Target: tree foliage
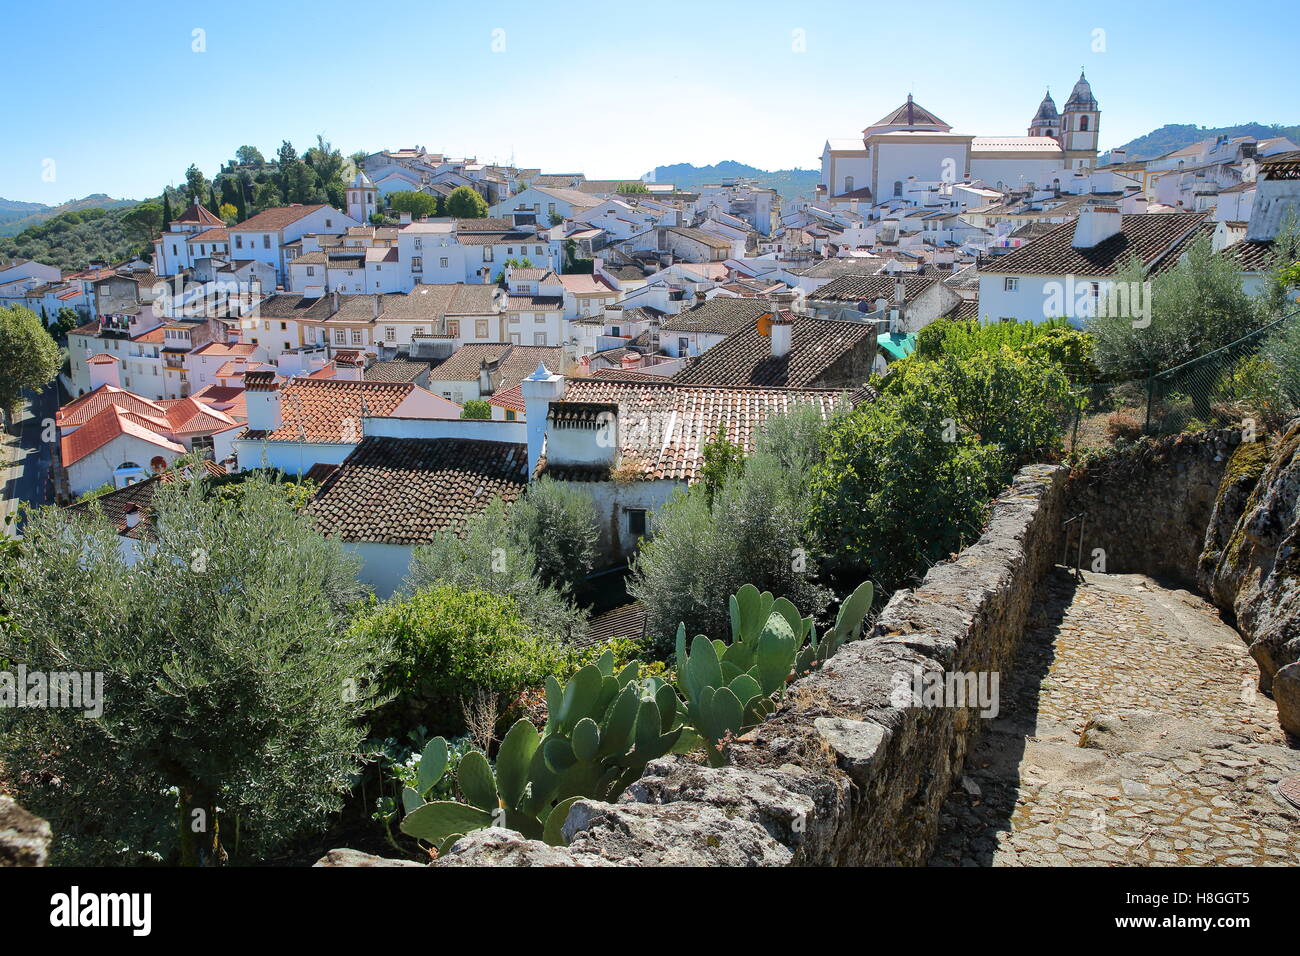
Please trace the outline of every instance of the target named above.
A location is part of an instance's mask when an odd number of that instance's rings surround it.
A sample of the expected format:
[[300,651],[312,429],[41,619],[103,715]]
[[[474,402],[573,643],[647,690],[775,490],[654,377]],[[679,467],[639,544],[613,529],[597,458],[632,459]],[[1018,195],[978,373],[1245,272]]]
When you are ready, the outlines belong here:
[[429,193],[410,191],[400,191],[392,193],[388,196],[389,207],[395,212],[402,213],[409,213],[416,220],[428,217],[438,216],[440,205],[438,197]]
[[647,635],[660,655],[671,652],[671,639],[679,622],[685,622],[688,632],[719,638],[729,633],[727,596],[747,583],[787,597],[806,612],[817,616],[829,605],[830,593],[817,579],[817,554],[805,527],[809,504],[809,479],[827,429],[819,409],[810,406],[768,420],[757,439],[752,453],[740,463],[715,469],[711,495],[700,481],[656,512],[653,537],[641,544],[627,590],[647,607]]
[[462,536],[450,531],[437,534],[430,543],[414,548],[407,585],[409,592],[442,585],[481,590],[513,599],[529,625],[532,634],[559,642],[570,641],[584,634],[586,629],[585,617],[563,593],[542,583],[537,573],[537,555],[532,548],[520,547],[508,521],[505,504],[498,497],[482,512],[467,520]]
[[462,408],[461,419],[491,420],[491,406],[486,400],[478,399],[472,399],[465,402]]
[[[1150,281],[1150,325],[1132,315],[1100,316],[1091,318],[1086,325],[1095,342],[1095,361],[1102,375],[1109,380],[1132,380],[1166,370],[1232,342],[1262,326],[1269,316],[1262,301],[1251,297],[1242,288],[1241,275],[1233,260],[1214,254],[1207,237],[1194,241],[1181,263]],[[1147,280],[1141,265],[1133,259],[1116,276],[1117,283],[1136,283],[1135,289]]]
[[577,593],[579,585],[596,564],[599,527],[594,501],[588,492],[561,484],[548,477],[542,477],[530,483],[523,497],[511,507],[508,517],[510,533],[516,549],[532,549],[536,557],[536,572],[542,583],[570,595]]
[[374,679],[390,652],[382,641],[360,638],[346,627],[347,610],[358,595],[356,563],[338,543],[321,537],[264,476],[246,481],[239,510],[209,494],[202,480],[160,485],[152,501],[155,535],[140,542],[143,555],[133,567],[124,558],[118,533],[102,518],[69,516],[52,508],[28,513],[21,556],[9,568],[6,602],[19,626],[0,654],[33,670],[98,672],[104,675],[104,713],[93,720],[69,709],[1,710],[0,756],[22,801],[52,821],[63,860],[101,864],[155,860],[212,863],[224,858],[260,860],[337,808],[356,768],[364,727],[360,721],[373,702]]
[[59,349],[34,312],[22,306],[0,307],[0,411],[4,414],[6,423],[19,406],[24,389],[42,389],[54,379],[62,362]]
[[447,197],[445,201],[445,215],[450,217],[471,219],[488,217],[489,208],[485,199],[475,190],[468,186],[461,186],[454,189]]

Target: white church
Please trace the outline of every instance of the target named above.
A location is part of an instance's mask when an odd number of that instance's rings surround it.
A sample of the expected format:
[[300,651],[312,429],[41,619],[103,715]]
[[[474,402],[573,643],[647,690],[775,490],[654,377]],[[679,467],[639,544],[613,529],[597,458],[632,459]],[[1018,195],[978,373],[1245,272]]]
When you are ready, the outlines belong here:
[[861,138],[827,140],[823,153],[818,198],[835,208],[867,206],[905,197],[919,187],[931,188],[940,183],[979,181],[998,190],[1028,187],[1057,188],[1070,193],[1072,180],[1085,189],[1089,171],[1096,167],[1100,111],[1088,82],[1082,73],[1060,113],[1048,92],[1029,126],[1027,136],[978,136],[954,133],[952,127],[914,101],[910,93],[905,103],[863,131]]

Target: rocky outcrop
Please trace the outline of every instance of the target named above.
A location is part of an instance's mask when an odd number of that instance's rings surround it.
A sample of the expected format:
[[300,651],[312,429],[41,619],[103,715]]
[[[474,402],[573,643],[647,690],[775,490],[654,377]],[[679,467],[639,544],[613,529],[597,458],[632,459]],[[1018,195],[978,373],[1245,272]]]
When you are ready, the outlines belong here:
[[330,851],[313,865],[317,867],[335,868],[342,867],[348,868],[357,867],[420,867],[428,865],[412,861],[380,857],[353,849],[343,848]]
[[1225,572],[1224,553],[1233,539],[1236,528],[1272,455],[1272,444],[1265,440],[1240,444],[1229,460],[1222,479],[1210,519],[1198,565],[1197,582],[1203,594],[1222,609],[1232,610],[1240,577]]
[[[1300,738],[1300,419],[1296,419],[1277,442],[1224,542],[1231,506],[1224,504],[1224,515],[1208,528],[1202,570],[1202,585],[1220,608],[1231,612],[1260,670],[1260,689],[1274,697],[1283,729]],[[1228,487],[1220,497],[1223,502],[1241,493]]]
[[30,813],[9,797],[0,795],[0,867],[33,867],[46,865],[51,837],[51,829],[46,821]]

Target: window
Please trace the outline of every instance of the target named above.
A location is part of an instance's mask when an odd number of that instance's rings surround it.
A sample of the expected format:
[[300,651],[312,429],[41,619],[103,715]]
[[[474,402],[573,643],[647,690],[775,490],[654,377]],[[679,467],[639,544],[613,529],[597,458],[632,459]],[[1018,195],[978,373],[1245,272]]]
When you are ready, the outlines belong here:
[[1089,127],[1089,119],[1086,115],[1081,117],[1080,118],[1079,130],[1083,131],[1087,131]]
[[447,324],[449,335],[454,338],[459,338],[460,334],[460,324],[458,320],[449,320]]
[[547,345],[545,332],[539,331],[534,333],[534,345],[541,346]]
[[686,354],[689,349],[689,340],[685,337],[678,337],[678,346],[679,354]]
[[643,536],[647,533],[647,511],[643,509],[634,509],[630,508],[626,509],[628,529],[629,533],[638,537]]
[[440,268],[444,269],[448,268],[449,261],[447,257],[440,257]]
[[384,339],[388,342],[393,342],[396,338],[396,327],[384,327]]
[[545,323],[546,319],[546,315],[541,313],[537,313],[534,317],[534,322],[538,324]]
[[475,320],[475,338],[486,340],[489,334],[489,321],[484,319]]
[[1013,292],[1018,290],[1018,278],[1014,277],[1004,277],[1004,292]]
[[363,344],[363,332],[359,329],[351,329],[351,343],[354,345],[359,345]]
[[263,234],[263,248],[268,249],[271,247],[271,236],[268,234]]
[[331,228],[332,226],[332,220],[330,219],[326,219],[325,222],[325,227],[327,228]]
[[901,181],[895,181],[893,193],[894,197],[902,197],[902,187],[903,185]]
[[334,333],[334,337],[336,345],[342,345],[346,344],[346,331],[343,329],[336,329]]
[[492,262],[494,259],[493,247],[489,245],[483,247],[483,262]]
[[535,254],[538,256],[543,256],[544,254],[543,247],[539,246],[535,246]]
[[290,342],[286,341],[283,344],[284,351],[290,351],[292,348]]
[[412,257],[411,266],[412,273],[418,273],[422,272],[422,257]]
[[844,180],[843,192],[847,193],[853,191],[854,187],[854,177],[850,176],[846,176]]
[[280,328],[281,331],[287,330],[287,323],[283,321],[282,320],[279,324]]
[[517,417],[516,412],[512,410],[507,409],[505,412],[505,420],[510,421],[515,421]]
[[235,245],[237,249],[243,249],[242,240],[242,235],[238,234],[235,237]]
[[417,251],[422,251],[422,238],[414,238],[414,249]]
[[548,204],[548,215],[554,215],[556,211],[556,205],[553,201]]

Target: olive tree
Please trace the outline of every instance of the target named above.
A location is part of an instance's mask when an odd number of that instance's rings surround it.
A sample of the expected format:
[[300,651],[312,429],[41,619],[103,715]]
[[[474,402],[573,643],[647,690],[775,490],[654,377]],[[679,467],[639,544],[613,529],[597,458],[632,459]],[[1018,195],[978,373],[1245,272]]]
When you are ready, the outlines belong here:
[[375,701],[375,676],[391,654],[385,643],[346,628],[349,610],[360,596],[355,563],[336,542],[321,537],[266,477],[249,479],[237,507],[210,493],[203,479],[159,485],[132,564],[117,533],[92,505],[89,518],[45,508],[27,512],[21,551],[4,569],[5,608],[13,625],[0,634],[0,659],[34,672],[77,672],[103,675],[102,715],[60,708],[0,709],[0,760],[22,801],[51,820],[63,860],[96,864],[157,860],[208,865],[233,857],[252,861],[275,851],[338,807],[358,765],[364,715]]

